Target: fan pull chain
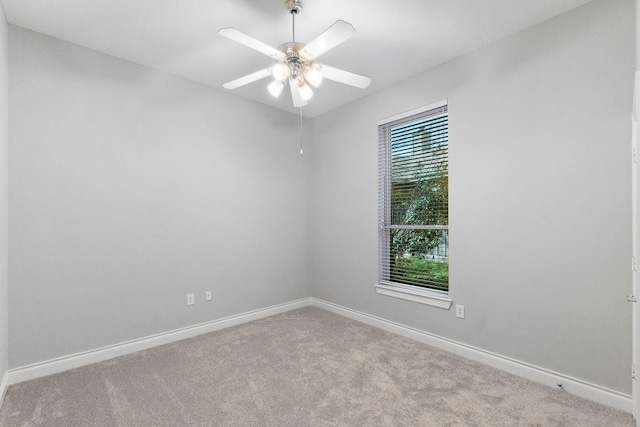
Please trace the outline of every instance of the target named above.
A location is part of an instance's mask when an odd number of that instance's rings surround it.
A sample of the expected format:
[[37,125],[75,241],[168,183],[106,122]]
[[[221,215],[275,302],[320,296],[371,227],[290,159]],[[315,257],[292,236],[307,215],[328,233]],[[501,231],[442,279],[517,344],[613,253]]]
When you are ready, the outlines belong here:
[[304,155],[303,154],[303,122],[302,107],[300,107],[300,156]]

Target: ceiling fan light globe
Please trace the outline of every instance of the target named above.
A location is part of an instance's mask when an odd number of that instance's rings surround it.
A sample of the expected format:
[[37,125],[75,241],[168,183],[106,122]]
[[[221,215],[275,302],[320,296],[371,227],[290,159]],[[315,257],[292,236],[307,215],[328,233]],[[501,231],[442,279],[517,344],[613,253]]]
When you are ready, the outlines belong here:
[[287,79],[290,75],[291,73],[289,66],[283,63],[276,63],[271,69],[272,76],[277,80],[279,81],[283,81]]
[[323,80],[323,76],[322,73],[319,68],[313,67],[312,68],[308,68],[305,73],[305,80],[310,84],[316,88],[320,86]]
[[300,88],[300,95],[302,99],[302,100],[306,101],[310,100],[313,96],[313,92],[310,87],[306,84],[303,84]]
[[286,82],[278,80],[273,80],[267,87],[267,88],[269,92],[274,98],[278,98],[282,92]]

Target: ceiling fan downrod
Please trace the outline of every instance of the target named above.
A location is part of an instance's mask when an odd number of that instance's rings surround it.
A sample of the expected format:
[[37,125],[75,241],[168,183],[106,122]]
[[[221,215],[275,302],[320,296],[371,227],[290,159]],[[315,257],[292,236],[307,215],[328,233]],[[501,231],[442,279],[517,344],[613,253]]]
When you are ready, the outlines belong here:
[[292,42],[295,42],[295,16],[301,11],[302,7],[302,0],[286,0],[285,3],[287,8],[292,16]]

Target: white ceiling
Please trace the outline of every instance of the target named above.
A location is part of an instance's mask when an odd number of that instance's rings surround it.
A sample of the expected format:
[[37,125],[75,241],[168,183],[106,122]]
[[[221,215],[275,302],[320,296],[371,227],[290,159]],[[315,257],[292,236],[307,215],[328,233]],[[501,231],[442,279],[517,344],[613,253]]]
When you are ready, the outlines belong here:
[[[282,0],[1,0],[8,23],[32,30],[223,90],[223,83],[267,67],[273,62],[270,58],[218,35],[217,31],[223,27],[233,27],[274,47],[291,40],[291,17]],[[370,77],[374,80],[367,89],[361,90],[326,80],[303,110],[306,117],[314,117],[440,64],[591,1],[577,0],[304,0],[304,8],[296,20],[296,41],[307,43],[338,19],[351,23],[358,32],[354,37],[324,55],[320,62]],[[298,113],[291,103],[290,94],[286,90],[277,101],[266,92],[267,79],[233,90],[235,94],[294,113]]]

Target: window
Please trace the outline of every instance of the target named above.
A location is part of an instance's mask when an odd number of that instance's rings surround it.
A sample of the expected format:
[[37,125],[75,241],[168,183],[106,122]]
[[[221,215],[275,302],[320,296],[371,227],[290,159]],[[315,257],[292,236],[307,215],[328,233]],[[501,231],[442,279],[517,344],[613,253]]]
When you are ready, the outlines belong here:
[[449,278],[448,165],[448,109],[447,100],[380,121],[378,125],[379,145],[379,281],[376,286],[378,293],[449,309],[452,301],[448,299]]

